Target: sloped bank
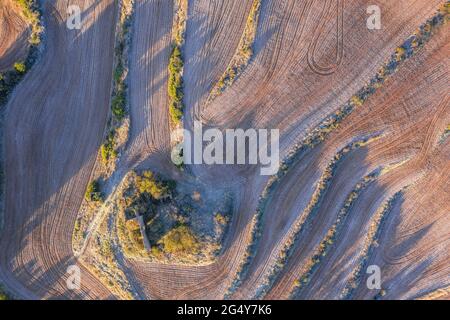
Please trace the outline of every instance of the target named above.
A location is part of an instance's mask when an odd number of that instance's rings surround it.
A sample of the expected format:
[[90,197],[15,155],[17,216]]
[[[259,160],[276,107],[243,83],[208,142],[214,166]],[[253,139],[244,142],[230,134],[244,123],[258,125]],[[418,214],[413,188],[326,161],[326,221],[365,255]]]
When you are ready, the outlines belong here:
[[270,178],[259,198],[256,210],[251,221],[252,229],[251,239],[237,273],[227,291],[224,298],[229,298],[238,288],[247,274],[248,268],[252,260],[256,253],[259,239],[261,235],[265,210],[267,204],[269,200],[281,179],[286,175],[288,171],[302,156],[306,152],[317,146],[327,138],[331,132],[338,128],[340,124],[345,119],[354,111],[359,108],[397,71],[404,61],[408,59],[418,52],[430,39],[437,29],[448,23],[450,14],[450,1],[446,1],[433,16],[420,26],[416,32],[403,42],[390,57],[385,64],[382,65],[376,75],[344,104],[342,107],[321,121],[319,125],[309,132],[304,139],[290,150],[282,162],[279,170],[276,175]]

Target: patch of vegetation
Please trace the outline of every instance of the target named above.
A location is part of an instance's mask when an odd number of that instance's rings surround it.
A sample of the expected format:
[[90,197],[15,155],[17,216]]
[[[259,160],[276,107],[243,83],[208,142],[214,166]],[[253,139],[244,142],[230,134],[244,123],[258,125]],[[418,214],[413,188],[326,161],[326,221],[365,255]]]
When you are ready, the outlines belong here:
[[[125,253],[128,257],[143,257],[163,263],[195,264],[212,262],[220,252],[222,239],[229,220],[228,213],[230,211],[228,202],[210,207],[210,203],[205,205],[206,209],[203,213],[210,223],[208,231],[204,230],[203,220],[198,220],[198,213],[201,195],[195,191],[191,196],[177,191],[175,181],[164,179],[151,171],[147,170],[139,173],[134,172],[130,173],[119,199],[120,212],[117,224],[119,237]],[[216,213],[212,215],[208,210]]]
[[293,298],[297,297],[304,286],[308,284],[313,274],[322,260],[328,253],[332,246],[333,246],[352,207],[362,191],[373,181],[379,176],[380,169],[378,169],[361,179],[347,197],[343,206],[338,213],[336,220],[320,243],[316,248],[313,255],[307,263],[306,266],[306,271],[294,283],[294,289],[290,296]]
[[450,135],[450,124],[448,124],[444,131],[439,140],[439,143],[442,144]]
[[278,274],[291,256],[300,237],[310,226],[318,211],[322,200],[330,183],[336,172],[338,165],[350,151],[361,148],[379,137],[375,137],[373,138],[365,138],[351,143],[346,146],[337,152],[327,166],[317,184],[314,192],[308,204],[301,215],[299,219],[294,222],[292,235],[286,240],[274,265],[268,273],[261,287],[257,288],[256,299],[262,298],[275,281]]
[[[114,64],[112,90],[111,103],[111,117],[108,123],[108,133],[100,151],[103,162],[106,166],[113,163],[118,155],[122,140],[117,138],[123,130],[123,127],[126,126],[125,120],[128,115],[128,88],[126,82],[128,71],[128,52],[131,45],[131,23],[133,15],[134,0],[122,0],[120,3],[120,16],[117,28],[116,39],[116,43],[114,53]],[[128,136],[128,128],[126,128],[125,136]]]
[[23,78],[28,70],[30,70],[37,58],[38,52],[38,46],[40,45],[43,28],[41,22],[41,15],[38,4],[38,1],[34,0],[14,0],[21,7],[23,15],[27,21],[31,26],[32,32],[29,39],[30,47],[25,61],[21,62],[16,62],[11,70],[7,71],[0,75],[0,107],[6,105],[8,98],[16,86]]
[[41,41],[41,35],[43,31],[43,27],[41,23],[41,15],[39,7],[37,0],[15,0],[16,3],[18,3],[22,10],[22,12],[27,21],[31,24],[32,31],[31,35],[29,39],[29,43],[33,46],[39,45]]
[[173,48],[170,56],[168,69],[169,73],[168,78],[169,114],[172,124],[176,126],[180,125],[183,115],[184,106],[183,101],[183,71],[184,65],[182,51],[184,40],[184,36],[186,16],[186,0],[178,0],[176,4],[177,7],[172,30],[173,36]]
[[197,254],[199,250],[200,245],[198,240],[191,230],[187,225],[180,225],[175,227],[162,237],[159,242],[163,248],[163,252],[173,255],[183,253],[193,254]]
[[22,62],[16,62],[14,65],[14,70],[20,74],[24,74],[26,71],[26,67],[24,63]]
[[125,117],[126,113],[126,94],[124,89],[122,88],[123,89],[119,89],[115,96],[112,99],[111,105],[112,111],[112,113],[117,120],[120,121]]
[[100,189],[100,184],[98,180],[92,180],[88,185],[85,194],[85,199],[90,202],[99,202],[103,201],[103,197],[102,193]]
[[115,145],[115,132],[111,131],[108,136],[106,141],[101,147],[101,156],[104,163],[107,163],[109,160],[114,159],[117,157],[117,152],[114,147]]

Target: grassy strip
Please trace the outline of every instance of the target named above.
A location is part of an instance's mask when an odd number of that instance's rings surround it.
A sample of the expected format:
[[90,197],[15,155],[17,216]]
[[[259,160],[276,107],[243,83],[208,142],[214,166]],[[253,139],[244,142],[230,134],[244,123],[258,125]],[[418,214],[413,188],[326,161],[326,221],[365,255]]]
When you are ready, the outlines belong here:
[[253,44],[255,39],[261,4],[261,0],[254,0],[247,19],[243,34],[241,38],[236,52],[226,70],[213,88],[208,98],[208,102],[212,101],[224,91],[227,87],[231,86],[238,77],[243,71],[250,61],[253,55]]
[[278,183],[286,174],[290,167],[300,159],[309,150],[315,147],[325,140],[328,135],[334,130],[339,127],[340,123],[352,113],[357,108],[362,106],[367,100],[371,96],[380,88],[385,81],[393,75],[404,61],[412,56],[427,43],[435,31],[441,26],[445,24],[449,21],[450,11],[450,1],[448,1],[440,7],[435,15],[420,26],[418,30],[403,43],[390,58],[379,70],[375,76],[354,95],[338,110],[324,119],[318,126],[308,133],[306,137],[299,143],[292,148],[282,162],[279,170],[276,175],[270,178],[259,199],[256,210],[252,219],[252,238],[248,246],[242,262],[235,278],[225,294],[225,298],[229,297],[237,288],[240,285],[252,258],[255,254],[256,247],[256,243],[261,234],[262,218],[269,198]]
[[182,51],[184,43],[185,30],[186,26],[187,8],[187,0],[178,0],[176,4],[176,11],[175,13],[172,34],[173,48],[169,60],[168,73],[169,71],[168,82],[169,112],[171,123],[175,126],[180,126],[182,120],[184,108],[183,99],[183,74],[184,64]]
[[350,279],[341,294],[341,299],[351,299],[353,293],[355,289],[359,286],[363,272],[366,269],[368,260],[371,254],[377,245],[378,239],[381,233],[382,225],[386,218],[392,210],[392,208],[395,202],[403,193],[403,190],[396,193],[385,203],[382,206],[377,212],[374,217],[369,227],[368,233],[362,251],[362,256],[356,268],[354,269]]
[[301,276],[301,277],[294,282],[294,288],[291,294],[291,298],[297,297],[302,289],[308,284],[312,276],[322,260],[327,254],[329,252],[340,232],[352,207],[363,190],[373,181],[379,176],[380,169],[377,169],[360,180],[348,196],[343,206],[338,213],[337,218],[335,222],[321,242],[315,250],[314,254],[306,265],[306,271]]
[[128,90],[126,82],[128,73],[128,53],[131,46],[131,32],[134,4],[134,0],[122,0],[120,3],[120,15],[118,24],[116,28],[116,42],[114,56],[114,65],[112,91],[111,104],[111,116],[109,120],[106,138],[100,149],[100,154],[103,162],[107,167],[112,166],[119,154],[119,147],[124,144],[128,136]]
[[289,236],[280,252],[274,265],[268,273],[262,285],[257,290],[255,298],[259,299],[263,297],[274,283],[278,275],[293,252],[296,244],[298,240],[305,230],[309,227],[316,215],[320,206],[322,200],[327,190],[339,164],[350,151],[357,149],[366,145],[378,137],[373,138],[366,138],[349,144],[337,153],[330,162],[317,183],[316,188],[307,206],[298,220],[295,222],[291,236]]

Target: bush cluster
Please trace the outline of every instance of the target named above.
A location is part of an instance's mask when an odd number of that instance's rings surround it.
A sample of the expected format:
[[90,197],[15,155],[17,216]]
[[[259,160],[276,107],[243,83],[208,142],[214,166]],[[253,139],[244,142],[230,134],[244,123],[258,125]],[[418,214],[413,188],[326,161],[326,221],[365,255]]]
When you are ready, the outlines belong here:
[[169,106],[169,114],[172,121],[176,124],[182,119],[184,106],[182,101],[183,99],[183,83],[182,74],[184,65],[181,51],[179,46],[174,46],[169,61],[169,75],[168,84]]
[[117,152],[114,148],[115,142],[115,133],[116,132],[112,131],[108,134],[108,136],[105,143],[101,145],[101,154],[102,160],[106,163],[111,159],[115,159],[117,156]]
[[85,199],[88,201],[95,202],[99,202],[103,200],[103,195],[101,191],[100,190],[100,185],[98,181],[96,180],[92,180],[88,185],[85,194]]
[[181,224],[171,230],[163,236],[159,242],[163,246],[164,252],[171,254],[184,253],[197,254],[200,245],[198,240],[189,227],[185,225]]

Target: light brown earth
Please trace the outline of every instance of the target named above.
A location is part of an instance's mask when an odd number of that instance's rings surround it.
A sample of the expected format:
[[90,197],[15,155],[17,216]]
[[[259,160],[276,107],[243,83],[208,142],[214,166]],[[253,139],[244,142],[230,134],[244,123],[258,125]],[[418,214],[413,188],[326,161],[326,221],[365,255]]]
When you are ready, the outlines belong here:
[[[382,228],[378,244],[368,262],[382,267],[382,279],[387,298],[416,298],[448,286],[449,234],[449,139],[438,141],[450,121],[448,89],[449,53],[448,23],[418,54],[405,63],[385,85],[323,142],[304,155],[280,182],[268,205],[255,257],[251,259],[247,275],[231,298],[253,298],[262,286],[293,226],[307,204],[323,171],[336,152],[357,138],[379,134],[380,138],[348,154],[340,163],[313,221],[297,242],[292,256],[278,274],[265,298],[282,299],[288,298],[308,259],[333,223],[348,194],[362,177],[380,166],[398,165],[379,177],[364,190],[351,209],[329,254],[323,259],[298,298],[335,299],[339,297],[358,261],[369,223],[377,209],[396,192],[408,185],[402,199],[395,204]],[[44,14],[47,20],[46,50],[41,59],[15,91],[7,107],[6,126],[6,191],[5,226],[0,237],[0,279],[17,296],[25,298],[109,298],[111,294],[101,282],[83,268],[82,291],[69,292],[65,285],[67,266],[75,262],[71,248],[71,232],[95,159],[107,118],[112,66],[114,11],[112,1],[81,1],[88,21],[82,31],[69,31],[64,27],[65,1],[49,1]],[[366,7],[373,3],[363,0],[345,2],[341,18],[336,18],[340,1],[263,0],[252,61],[234,84],[209,104],[205,104],[210,90],[223,73],[236,50],[252,1],[192,1],[189,5],[184,54],[185,126],[191,129],[193,120],[200,119],[205,125],[223,128],[279,128],[282,157],[327,115],[336,110],[370,79],[400,44],[434,13],[442,1],[378,1],[383,13],[383,31],[369,31],[366,27]],[[113,181],[119,181],[132,167],[152,168],[174,178],[200,181],[218,192],[226,188],[234,191],[234,215],[225,244],[227,249],[217,262],[207,266],[187,266],[165,265],[132,260],[123,260],[125,273],[140,299],[220,299],[224,297],[244,260],[252,229],[251,221],[260,195],[267,181],[255,167],[189,166],[181,173],[171,165],[167,96],[167,63],[170,52],[173,5],[171,1],[143,0],[136,3],[133,42],[130,59],[130,82],[131,134],[127,150],[120,160]],[[366,289],[364,278],[352,297],[371,299],[377,292]],[[330,66],[331,75],[312,70],[308,63]],[[342,41],[336,38],[336,27],[342,23]],[[343,54],[335,51],[338,42]]]
[[20,7],[12,0],[4,0],[0,2],[0,72],[4,71],[12,67],[14,63],[23,59],[26,57],[28,46],[28,38],[30,34],[30,30],[29,26],[21,14]]

